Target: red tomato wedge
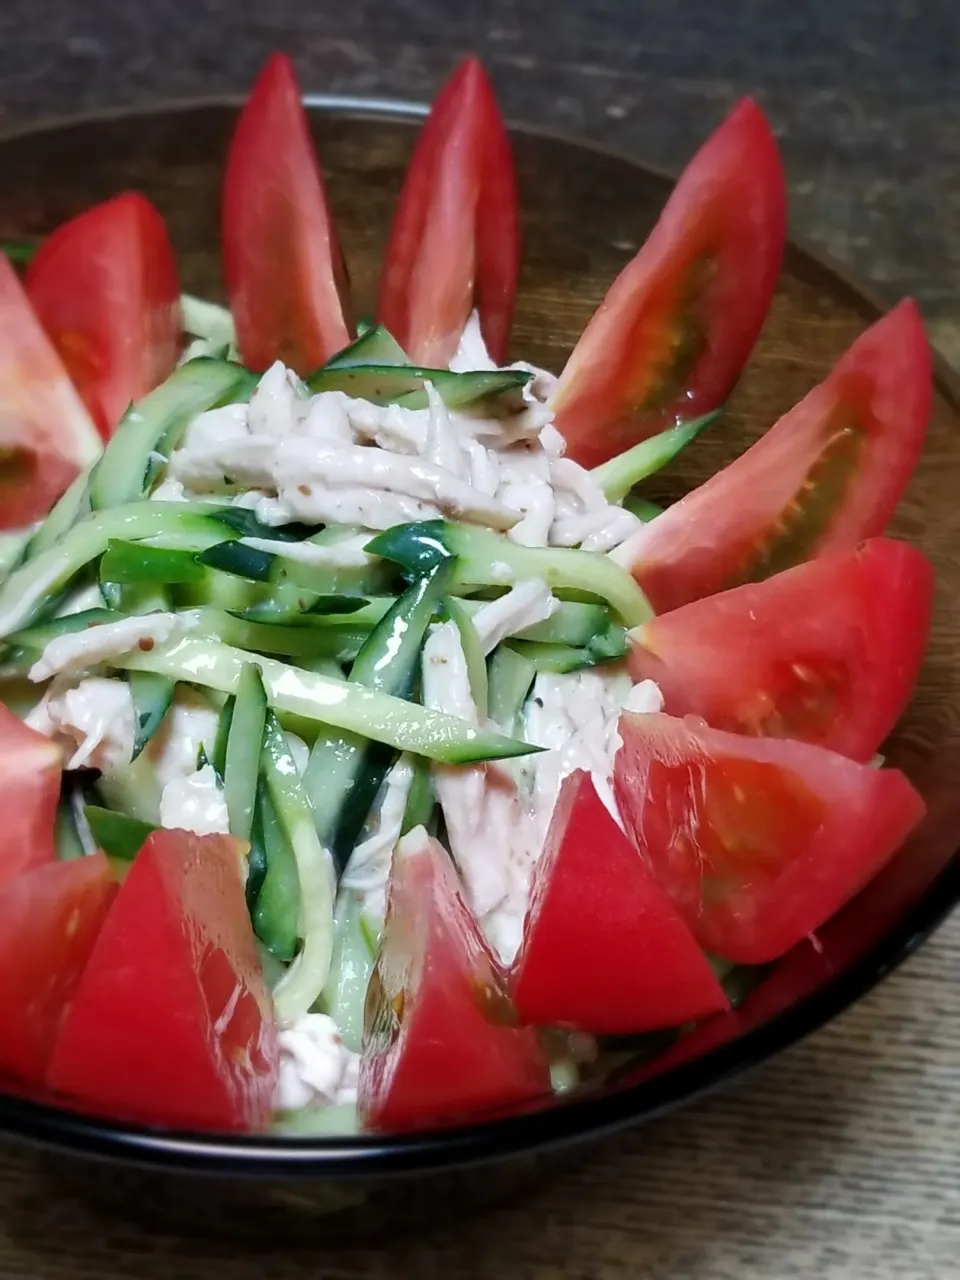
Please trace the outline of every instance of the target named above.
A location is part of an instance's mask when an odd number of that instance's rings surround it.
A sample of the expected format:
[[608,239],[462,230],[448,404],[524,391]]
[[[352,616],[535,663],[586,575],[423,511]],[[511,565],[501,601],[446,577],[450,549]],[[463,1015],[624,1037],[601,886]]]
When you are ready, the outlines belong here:
[[274,53],[267,62],[240,117],[229,150],[223,188],[222,233],[225,276],[243,362],[258,373],[279,359],[305,377],[350,342],[354,334],[346,268],[333,222],[294,67],[288,57]]
[[94,1110],[148,1124],[207,1130],[260,1129],[270,1121],[278,1068],[278,1049],[270,996],[262,977],[239,871],[240,844],[225,836],[199,837],[185,831],[165,830],[151,834],[136,857],[102,929],[57,1040],[49,1071],[50,1088]]
[[679,180],[647,242],[614,282],[580,339],[563,372],[553,399],[557,427],[567,440],[567,456],[590,468],[680,420],[693,419],[723,404],[751,353],[768,311],[778,277],[786,233],[786,190],[777,146],[761,108],[745,98],[700,149]]
[[878,537],[850,550],[831,553],[757,583],[746,584],[651,619],[631,633],[630,671],[635,680],[652,679],[659,684],[669,715],[698,714],[715,728],[759,736],[794,738],[818,744],[860,761],[869,761],[893,727],[910,698],[923,658],[932,610],[933,570],[921,552],[906,544]]
[[916,305],[908,299],[864,332],[825,379],[739,458],[644,527],[613,553],[613,558],[635,575],[657,612],[664,612],[715,592],[769,576],[828,550],[848,547],[884,531],[919,457],[931,406],[932,386],[930,353]]
[[550,1074],[535,1031],[515,1025],[515,1016],[504,994],[499,970],[459,892],[456,874],[448,854],[420,828],[415,828],[396,847],[388,892],[388,906],[383,939],[368,998],[359,1086],[359,1105],[366,1125],[381,1130],[404,1130],[448,1124],[472,1113],[507,1107],[550,1092]]
[[573,1028],[597,1034],[630,1034],[676,1026],[728,1008],[728,999],[698,944],[647,866],[600,801],[588,773],[569,774],[562,785],[543,850],[535,870],[522,944],[511,975],[510,994],[521,1020],[535,1025]]
[[173,372],[179,354],[182,333],[179,284],[173,248],[162,216],[144,196],[130,191],[84,212],[58,228],[40,247],[26,274],[24,288],[103,438],[109,438],[128,406],[155,388]]
[[490,82],[477,58],[465,58],[437,96],[412,156],[389,237],[376,314],[416,364],[444,368],[455,353],[465,323],[474,306],[478,311],[482,336],[494,360],[505,361],[519,272],[519,225],[515,177],[509,140]]
[[54,835],[63,764],[60,747],[27,725],[0,703],[0,882],[0,887],[21,874],[56,858]]
[[901,772],[859,764],[818,746],[785,740],[751,738],[711,729],[699,719],[627,713],[619,721],[623,746],[615,758],[615,791],[626,828],[703,948],[736,963],[761,964],[774,960],[822,925],[879,871],[925,814],[923,801]]
[[90,955],[117,887],[102,853],[66,862],[52,862],[38,867],[0,886],[0,1075],[7,1073],[29,1084],[42,1086],[61,1020]]
[[33,310],[14,271],[5,257],[0,253],[0,529],[19,528],[42,517],[83,468],[95,461],[101,449],[100,437],[57,354]]

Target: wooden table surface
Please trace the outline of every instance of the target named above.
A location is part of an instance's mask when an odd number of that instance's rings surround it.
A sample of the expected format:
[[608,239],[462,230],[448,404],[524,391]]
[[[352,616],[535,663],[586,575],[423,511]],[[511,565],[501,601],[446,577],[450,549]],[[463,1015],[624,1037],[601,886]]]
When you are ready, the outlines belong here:
[[[755,91],[771,112],[788,162],[793,226],[854,265],[890,295],[917,293],[941,350],[960,361],[960,13],[955,0],[796,0],[740,0],[735,9],[705,0],[575,0],[490,0],[476,12],[438,0],[355,0],[349,7],[297,0],[155,0],[147,7],[120,0],[5,0],[0,9],[0,125],[12,126],[76,109],[243,88],[266,50],[283,46],[297,55],[307,88],[426,96],[456,51],[474,48],[484,54],[511,115],[601,139],[676,168],[737,92]],[[947,1280],[960,1270],[960,915],[903,968],[843,1018],[724,1094],[582,1155],[578,1165],[523,1201],[434,1234],[342,1249],[292,1253],[282,1248],[242,1256],[220,1246],[150,1236],[62,1199],[46,1188],[29,1152],[0,1147],[0,1280],[51,1280],[342,1277],[364,1280],[392,1277],[702,1280]]]

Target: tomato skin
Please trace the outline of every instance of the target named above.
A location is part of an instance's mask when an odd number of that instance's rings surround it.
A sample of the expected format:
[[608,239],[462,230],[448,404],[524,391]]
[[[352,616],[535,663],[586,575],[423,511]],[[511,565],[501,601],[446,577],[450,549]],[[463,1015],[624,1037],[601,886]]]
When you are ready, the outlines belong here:
[[552,401],[556,426],[568,442],[567,456],[589,468],[679,421],[695,418],[720,406],[728,396],[752,350],[770,306],[780,268],[786,232],[786,191],[777,145],[760,107],[745,98],[703,145],[682,174],[648,240],[615,281],[581,337],[564,370]]
[[715,728],[760,736],[793,738],[815,743],[864,763],[871,759],[894,726],[910,698],[921,667],[929,629],[934,585],[932,568],[919,549],[879,537],[850,550],[829,553],[758,583],[746,584],[657,616],[631,633],[630,670],[634,680],[652,679],[658,683],[669,715],[699,715]]
[[[667,612],[693,600],[751,581],[756,581],[829,550],[842,549],[884,532],[921,452],[931,403],[932,383],[930,352],[915,303],[906,299],[859,337],[827,377],[740,457],[641,529],[612,554],[614,559],[632,572],[658,612]],[[824,503],[824,489],[828,498],[840,486],[841,500]]]
[[274,54],[268,59],[240,116],[228,153],[223,192],[222,235],[225,277],[243,362],[254,371],[263,371],[279,359],[305,377],[350,342],[355,332],[349,298],[347,274],[293,65],[286,55]]
[[61,1021],[89,957],[117,887],[106,859],[100,853],[72,861],[46,863],[0,885],[0,1075],[8,1073],[23,1082],[38,1087],[43,1086],[47,1066]]
[[19,528],[42,517],[83,468],[96,460],[101,448],[99,436],[46,333],[39,322],[9,261],[0,253],[0,529]]
[[535,1031],[518,1025],[503,990],[502,975],[460,894],[453,863],[440,845],[417,827],[397,844],[389,884],[386,923],[366,1013],[359,1083],[359,1105],[365,1125],[380,1130],[399,1131],[454,1123],[466,1114],[502,1108],[551,1093],[549,1071]]
[[539,1026],[560,1026],[600,1034],[629,1034],[674,1027],[729,1008],[729,1000],[694,938],[640,856],[598,798],[589,774],[580,770],[564,779],[541,856],[536,865],[522,945],[511,974],[510,994],[521,1020]]
[[0,888],[21,874],[54,860],[56,855],[54,837],[57,806],[61,788],[62,754],[60,748],[48,738],[26,725],[6,707],[0,704],[0,810],[3,816],[0,826]]
[[750,738],[713,730],[697,719],[627,713],[620,720],[623,745],[615,760],[615,791],[625,825],[661,885],[705,950],[737,963],[761,964],[774,960],[821,926],[881,869],[924,815],[925,804],[906,778],[896,770],[874,769],[808,743]]
[[456,351],[463,328],[473,306],[478,310],[482,335],[495,362],[505,361],[519,270],[519,225],[515,177],[509,139],[490,83],[478,59],[469,56],[458,67],[437,96],[413,152],[390,233],[380,285],[377,315],[415,363],[444,368]]
[[262,977],[239,872],[240,843],[224,836],[198,837],[187,831],[163,830],[150,835],[131,866],[102,929],[57,1039],[47,1080],[53,1090],[97,1112],[153,1125],[210,1130],[260,1129],[270,1122],[278,1067],[278,1049],[270,997]]
[[25,287],[33,307],[60,356],[102,437],[108,440],[129,405],[145,396],[172,373],[180,350],[182,331],[179,282],[175,257],[164,220],[156,208],[139,193],[128,192],[89,209],[62,225],[41,245],[26,274]]

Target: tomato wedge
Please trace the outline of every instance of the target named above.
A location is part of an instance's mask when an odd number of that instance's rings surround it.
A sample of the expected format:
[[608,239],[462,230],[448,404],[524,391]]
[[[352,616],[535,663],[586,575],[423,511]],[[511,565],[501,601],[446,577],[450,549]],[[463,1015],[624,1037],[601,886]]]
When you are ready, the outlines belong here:
[[478,310],[482,337],[495,361],[505,361],[516,292],[520,251],[516,186],[510,142],[490,83],[478,59],[466,58],[439,92],[414,149],[390,233],[380,288],[377,315],[416,364],[444,368],[456,351],[464,325],[474,307]]
[[563,372],[552,402],[557,426],[567,441],[567,456],[589,468],[679,421],[695,418],[723,404],[750,354],[768,312],[780,269],[786,231],[786,190],[777,146],[761,108],[745,98],[700,149],[679,180],[649,238],[613,284],[580,339]]
[[366,1125],[381,1130],[403,1130],[449,1124],[469,1113],[506,1107],[550,1092],[550,1074],[534,1030],[515,1025],[515,1015],[504,994],[500,972],[459,892],[456,874],[447,852],[420,827],[413,830],[397,844],[389,885],[387,914],[381,949],[369,990],[359,1084],[359,1105]]
[[26,293],[104,439],[109,438],[128,406],[162,383],[174,369],[181,345],[180,290],[174,253],[162,215],[141,194],[129,192],[87,210],[58,228],[40,247],[25,276]]
[[573,1028],[597,1034],[637,1033],[676,1026],[728,1008],[729,1001],[699,946],[645,863],[598,798],[589,774],[579,771],[564,779],[542,853],[536,867],[522,942],[511,976],[510,993],[521,1020],[537,1025]]
[[95,461],[101,448],[99,435],[50,341],[37,318],[10,263],[0,253],[0,529],[19,528],[43,516],[83,468]]
[[350,342],[354,334],[346,268],[333,222],[294,67],[288,57],[276,53],[269,58],[240,117],[229,150],[223,188],[222,234],[225,277],[243,363],[259,373],[279,359],[305,377]]
[[212,1130],[259,1129],[270,1121],[278,1068],[278,1051],[270,997],[262,977],[239,870],[240,844],[225,836],[198,837],[186,831],[163,830],[150,835],[135,859],[101,931],[61,1029],[50,1065],[49,1082],[52,1089],[95,1110],[149,1124]]
[[611,555],[634,575],[659,613],[724,589],[770,576],[827,550],[848,547],[884,531],[919,457],[930,411],[932,386],[930,353],[916,305],[907,299],[866,331],[844,355],[829,375],[739,458],[636,533]]
[[0,704],[0,848],[0,887],[20,874],[55,859],[54,833],[63,764],[61,749],[48,738],[26,725],[6,707]]
[[878,872],[924,815],[924,802],[901,772],[856,763],[818,746],[786,740],[750,738],[711,729],[693,716],[680,721],[664,714],[625,714],[619,721],[623,745],[615,760],[615,791],[626,828],[700,944],[708,951],[740,964],[762,964],[776,959],[824,923]]
[[821,745],[860,761],[869,761],[895,724],[911,696],[923,658],[932,610],[933,572],[923,553],[906,544],[878,537],[849,550],[831,553],[756,584],[746,584],[656,617],[631,632],[630,672],[635,680],[652,679],[659,684],[668,714],[702,716],[712,727],[759,736],[795,738]]
[[60,1022],[89,957],[117,887],[102,854],[64,862],[49,862],[0,886],[0,1074],[7,1073],[31,1085],[42,1086]]

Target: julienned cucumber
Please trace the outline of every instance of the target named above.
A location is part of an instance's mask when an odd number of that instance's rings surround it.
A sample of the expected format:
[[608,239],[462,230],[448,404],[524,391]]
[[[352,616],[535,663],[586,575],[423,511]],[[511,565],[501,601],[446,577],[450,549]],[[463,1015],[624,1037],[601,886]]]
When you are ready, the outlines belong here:
[[362,366],[410,366],[410,359],[385,327],[381,325],[376,325],[363,332],[356,340],[329,359],[320,372]]
[[252,916],[255,932],[269,952],[278,960],[289,962],[295,958],[298,939],[300,911],[300,887],[294,852],[280,824],[275,807],[265,784],[261,782],[258,796],[255,829],[252,850],[263,857],[264,865],[261,883],[257,893]]
[[136,759],[158,729],[171,705],[175,690],[175,682],[164,676],[146,672],[128,672],[128,679],[134,710],[134,741],[132,759]]
[[531,380],[532,374],[518,370],[503,370],[454,373],[447,370],[389,364],[366,364],[321,369],[310,377],[307,385],[313,394],[328,391],[338,391],[380,405],[395,403],[414,409],[427,408],[428,401],[424,383],[430,381],[448,408],[460,409],[507,396],[519,407],[522,403],[522,389]]
[[721,416],[723,409],[719,408],[696,419],[677,425],[649,438],[593,469],[592,476],[600,486],[609,502],[620,503],[635,484],[657,471],[667,464],[703,430]]
[[192,336],[229,346],[236,346],[236,330],[231,311],[222,305],[210,302],[189,294],[183,294],[181,298],[182,319],[184,331]]
[[[419,707],[402,699],[288,665],[270,658],[258,658],[269,704],[276,710],[285,711],[452,765],[528,754],[539,749],[526,743],[467,723],[457,717]],[[152,671],[229,694],[236,693],[240,672],[251,657],[240,649],[190,634],[155,646],[148,653],[138,649],[112,660],[121,669]]]
[[79,475],[52,508],[40,526],[29,540],[25,552],[24,559],[32,559],[58,542],[77,521],[90,513],[89,485],[91,472],[87,470]]
[[205,570],[196,553],[188,550],[152,546],[148,544],[111,539],[100,563],[100,581],[123,585],[149,583],[176,584],[203,580]]
[[158,828],[152,824],[119,812],[93,805],[86,805],[83,811],[87,822],[98,847],[109,857],[125,860],[133,859],[149,835]]
[[96,512],[72,527],[60,540],[17,569],[0,588],[0,639],[28,625],[45,610],[52,607],[57,598],[84,567],[103,554],[112,539],[129,541],[161,536],[172,543],[198,551],[223,539],[226,526],[212,518],[211,509],[202,504],[139,502],[108,510]]
[[632,492],[627,494],[622,503],[623,507],[628,510],[644,523],[648,523],[662,513],[663,508],[640,495]]
[[470,615],[455,597],[447,597],[444,601],[444,610],[449,618],[457,627],[466,664],[471,694],[481,720],[486,719],[488,702],[488,684],[485,654],[476,628]]
[[[305,789],[310,800],[319,837],[332,852],[338,871],[342,872],[393,760],[393,753],[377,743],[364,741],[364,736],[321,734],[314,745],[304,778]],[[426,632],[451,576],[452,564],[444,562],[411,586],[380,621],[362,647],[350,671],[350,682],[376,694],[409,699],[419,676],[420,653]]]
[[236,398],[249,397],[251,375],[239,365],[200,357],[182,365],[154,391],[129,409],[105,449],[93,472],[90,490],[91,506],[97,510],[137,501],[145,495],[152,456],[159,453],[167,458],[191,420],[200,413]]
[[258,666],[251,662],[242,667],[234,702],[223,767],[224,798],[227,806],[230,834],[250,841],[257,794],[261,749],[267,712],[267,702]]
[[506,647],[525,659],[538,671],[557,673],[568,673],[596,666],[602,661],[588,649],[559,644],[545,644],[514,640],[505,641]]
[[516,731],[521,711],[529,693],[537,672],[536,665],[519,651],[501,644],[488,659],[488,692],[489,715],[492,722],[505,732],[511,734]]
[[456,557],[454,581],[461,586],[504,585],[523,579],[542,579],[552,588],[584,591],[607,601],[627,627],[634,627],[654,616],[649,603],[632,576],[606,556],[569,549],[528,548],[487,530],[443,520],[395,526],[372,539],[366,550],[401,565],[410,572],[422,572],[446,557]]
[[325,630],[273,625],[248,620],[214,608],[203,607],[187,613],[199,633],[254,654],[268,654],[296,659],[299,665],[329,660],[339,664],[353,662],[369,633],[364,629],[332,628]]
[[312,813],[285,736],[274,715],[267,714],[261,761],[267,790],[276,812],[278,822],[293,852],[300,891],[300,920],[301,950],[272,993],[279,1022],[292,1022],[307,1012],[321,993],[329,977],[333,943],[334,921],[334,878],[331,860],[317,836]]
[[203,564],[219,571],[250,580],[322,594],[349,593],[363,595],[384,586],[385,580],[384,566],[374,562],[368,564],[338,565],[332,559],[330,563],[310,563],[294,557],[268,551],[236,541],[227,541],[211,548],[200,557]]

